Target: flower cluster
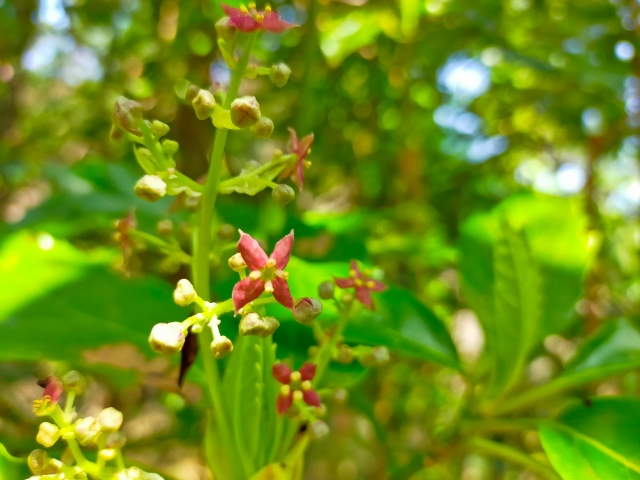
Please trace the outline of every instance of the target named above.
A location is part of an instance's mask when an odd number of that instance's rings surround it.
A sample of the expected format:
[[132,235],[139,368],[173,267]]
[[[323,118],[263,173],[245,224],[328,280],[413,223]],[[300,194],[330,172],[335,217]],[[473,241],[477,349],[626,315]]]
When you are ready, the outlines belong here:
[[[86,380],[77,371],[70,371],[61,380],[52,375],[37,383],[44,388],[42,397],[33,402],[34,413],[41,417],[50,417],[52,422],[45,421],[40,424],[36,438],[37,442],[45,448],[51,448],[61,439],[67,443],[76,463],[51,458],[45,450],[39,449],[32,451],[28,458],[28,465],[33,475],[29,480],[60,479],[114,478],[120,480],[162,480],[161,476],[144,472],[135,467],[125,468],[121,451],[127,440],[120,430],[123,421],[122,413],[111,407],[103,409],[96,417],[89,416],[79,419],[74,407],[75,397],[83,393],[86,387]],[[94,446],[98,448],[97,462],[88,461],[81,451],[80,446]],[[64,410],[60,407],[60,399],[65,391],[67,395]]]
[[321,404],[319,394],[312,388],[312,381],[316,372],[316,365],[307,361],[298,371],[294,371],[284,363],[278,363],[273,366],[272,373],[274,377],[282,386],[276,400],[276,407],[279,414],[281,415],[289,410],[295,403],[304,402],[307,406],[320,407]]
[[348,278],[334,278],[336,285],[340,288],[344,289],[351,288],[355,288],[355,296],[357,300],[369,309],[373,310],[374,308],[373,302],[371,296],[371,292],[378,292],[386,290],[386,285],[378,280],[371,278],[368,271],[363,272],[360,270],[356,261],[352,259]]
[[223,10],[227,16],[228,20],[228,25],[246,33],[262,30],[274,33],[280,33],[284,31],[297,26],[297,25],[284,22],[276,12],[272,10],[270,6],[266,6],[265,10],[259,11],[254,3],[249,4],[248,8],[246,7],[235,8],[225,4],[221,3]]

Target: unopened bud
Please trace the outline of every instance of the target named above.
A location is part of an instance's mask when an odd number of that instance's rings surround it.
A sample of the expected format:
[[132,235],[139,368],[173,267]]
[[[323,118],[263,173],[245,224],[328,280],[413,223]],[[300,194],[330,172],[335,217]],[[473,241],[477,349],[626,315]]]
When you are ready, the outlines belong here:
[[101,432],[99,424],[96,421],[94,417],[89,416],[78,421],[74,428],[75,438],[80,444],[85,446],[88,445],[97,438],[97,437]]
[[282,63],[277,64],[273,65],[269,76],[273,84],[280,88],[284,86],[287,82],[291,74],[291,70],[286,64]]
[[153,175],[144,175],[136,184],[134,188],[135,193],[138,197],[150,202],[158,201],[166,195],[167,185],[160,177]]
[[154,134],[156,138],[159,138],[165,135],[170,131],[170,127],[166,124],[157,120],[154,120],[151,124],[151,130],[153,134]]
[[124,447],[126,443],[126,436],[121,431],[110,432],[107,438],[106,446],[107,448],[120,449]]
[[318,292],[321,299],[334,299],[334,293],[335,287],[334,282],[329,281],[325,281],[319,285]]
[[172,221],[168,219],[164,219],[164,220],[159,221],[157,225],[157,231],[159,235],[164,236],[168,236],[172,234],[173,232],[173,223]]
[[322,438],[328,435],[330,431],[328,426],[325,421],[319,420],[315,420],[309,424],[308,429],[309,434],[312,439],[317,440]]
[[233,41],[236,37],[237,33],[237,29],[233,26],[229,25],[229,17],[225,16],[216,22],[215,27],[217,33],[219,37],[227,41]]
[[139,126],[142,119],[144,110],[143,106],[139,103],[121,96],[116,99],[114,107],[113,120],[114,125],[124,130],[126,130],[136,134],[140,133]]
[[28,457],[27,462],[29,468],[33,474],[37,475],[46,473],[50,473],[46,471],[49,464],[49,458],[47,452],[41,449],[36,449],[31,452]]
[[274,125],[272,120],[266,117],[262,116],[259,121],[252,126],[250,130],[257,137],[266,139],[270,137],[274,130]]
[[274,332],[280,325],[279,321],[273,317],[263,317],[253,311],[244,316],[241,321],[239,327],[240,334],[245,335],[250,335],[259,336],[263,338],[266,338]]
[[338,348],[336,355],[334,356],[335,360],[341,363],[349,364],[353,361],[354,355],[353,351],[350,346],[343,344]]
[[269,316],[268,317],[264,317],[264,321],[267,327],[263,335],[262,334],[262,338],[266,338],[274,333],[280,325],[280,323],[275,317]]
[[229,267],[233,270],[237,272],[240,272],[247,268],[247,265],[242,256],[240,253],[237,253],[230,257],[228,261]]
[[124,137],[124,131],[119,128],[115,125],[112,125],[111,128],[109,135],[110,140],[116,142],[120,140]]
[[196,196],[186,195],[184,202],[185,208],[188,210],[192,212],[196,212],[198,209],[200,205],[201,201],[201,196]]
[[216,103],[215,99],[213,95],[210,91],[206,90],[200,90],[195,98],[192,102],[193,107],[197,117],[200,120],[204,120],[210,117],[213,113]]
[[101,430],[107,432],[114,432],[120,429],[123,422],[123,414],[119,411],[112,407],[108,407],[110,408],[103,409],[99,414],[96,419],[96,421],[99,425]]
[[106,461],[114,460],[117,455],[117,450],[115,449],[110,448],[106,448],[101,450],[100,450],[98,454],[100,458]]
[[177,152],[179,149],[179,143],[173,140],[164,140],[161,145],[163,150],[169,157],[173,157]]
[[352,294],[349,292],[344,292],[341,297],[342,302],[346,304],[350,304],[354,299],[353,294]]
[[365,354],[359,359],[360,363],[364,366],[371,367],[378,367],[388,363],[389,359],[389,352],[387,348],[383,346],[372,347],[371,351]]
[[295,199],[295,193],[293,189],[289,186],[285,184],[280,184],[272,190],[272,197],[277,204],[281,206],[285,206],[293,200]]
[[304,297],[298,301],[293,310],[293,316],[296,321],[304,325],[310,325],[315,319],[318,316],[322,313],[323,308],[322,304],[319,300],[314,298]]
[[62,380],[64,387],[67,391],[72,392],[77,395],[81,395],[85,391],[86,385],[86,380],[78,371],[72,370],[65,374]]
[[235,99],[231,104],[230,115],[232,123],[238,127],[241,128],[249,127],[257,123],[261,117],[260,107],[255,97],[251,96],[246,96]]
[[60,430],[58,426],[54,424],[48,422],[44,422],[40,424],[38,432],[36,438],[37,442],[44,446],[46,448],[52,447],[56,443],[60,437]]
[[233,344],[230,339],[225,336],[219,336],[212,341],[211,345],[211,349],[215,357],[219,359],[224,357],[233,351]]
[[182,324],[178,322],[172,322],[170,323],[161,323],[154,326],[149,337],[149,343],[151,347],[155,352],[169,355],[177,353],[183,348],[185,341],[185,336],[183,330]]
[[232,238],[236,235],[237,231],[235,227],[233,227],[233,225],[227,223],[220,226],[217,231],[217,236],[222,239],[227,240]]
[[192,84],[190,84],[187,89],[185,95],[185,100],[190,103],[194,101],[201,89],[197,86]]
[[185,279],[178,280],[177,286],[173,293],[173,296],[175,303],[181,306],[186,306],[192,303],[196,299],[197,295],[196,291],[192,284],[189,280]]

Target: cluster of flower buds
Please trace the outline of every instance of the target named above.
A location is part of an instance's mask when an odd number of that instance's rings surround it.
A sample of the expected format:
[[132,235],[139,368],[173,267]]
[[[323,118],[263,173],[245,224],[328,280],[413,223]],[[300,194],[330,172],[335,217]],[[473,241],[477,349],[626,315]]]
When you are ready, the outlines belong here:
[[[155,202],[167,195],[177,195],[183,192],[192,197],[200,197],[202,190],[202,186],[177,171],[174,157],[179,148],[178,142],[166,139],[160,142],[161,137],[167,135],[170,130],[168,125],[156,120],[152,122],[143,119],[144,108],[140,103],[123,97],[119,97],[115,102],[111,138],[117,141],[126,135],[131,141],[143,145],[133,150],[138,162],[146,174],[136,183],[134,190],[137,196],[147,201]],[[194,107],[199,118],[208,107],[211,102],[215,105],[215,100],[203,93],[194,100]]]
[[276,405],[277,411],[281,415],[288,411],[295,416],[299,413],[299,409],[305,404],[310,407],[320,408],[321,404],[319,394],[313,389],[312,382],[315,375],[317,366],[313,363],[307,362],[297,371],[293,371],[290,367],[283,363],[278,363],[273,366],[272,373],[275,379],[282,384],[281,388],[276,400]]
[[[334,278],[335,283],[339,288],[344,289],[354,288],[355,292],[355,299],[367,308],[373,311],[374,307],[371,292],[380,292],[386,290],[386,285],[377,279],[372,278],[372,272],[368,270],[362,271],[360,270],[356,261],[352,259],[348,278]],[[320,294],[329,295],[330,289],[327,285],[323,284],[320,286],[323,290]]]
[[[70,371],[61,380],[52,375],[37,383],[44,388],[43,396],[33,402],[34,413],[38,416],[49,416],[52,422],[45,421],[40,424],[36,438],[37,442],[45,448],[53,447],[61,440],[67,442],[74,457],[75,465],[50,457],[45,450],[39,449],[32,451],[28,458],[28,465],[33,475],[29,480],[43,479],[52,479],[61,480],[69,478],[79,479],[96,478],[110,478],[126,480],[163,480],[159,476],[141,471],[135,467],[127,469],[122,464],[121,450],[126,442],[126,438],[120,430],[123,422],[123,414],[112,407],[103,409],[95,418],[91,416],[78,419],[74,407],[75,396],[82,394],[86,388],[86,380],[76,371]],[[97,461],[92,463],[81,454],[80,446],[94,445],[98,448]],[[64,411],[60,405],[61,397],[66,391],[66,401]]]

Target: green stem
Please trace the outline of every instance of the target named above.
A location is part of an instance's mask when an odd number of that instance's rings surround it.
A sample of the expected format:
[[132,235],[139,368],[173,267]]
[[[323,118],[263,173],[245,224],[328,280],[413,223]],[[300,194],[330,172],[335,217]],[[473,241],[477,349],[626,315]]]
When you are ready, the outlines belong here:
[[313,382],[314,386],[319,385],[325,371],[329,364],[330,360],[339,340],[342,336],[349,318],[349,316],[351,309],[350,305],[340,311],[340,317],[330,341],[324,344],[321,348],[317,358],[317,370]]
[[[96,464],[86,459],[77,441],[73,438],[65,439],[72,453],[77,464],[90,475],[95,477],[100,475],[100,470]],[[66,416],[58,404],[55,409],[51,414],[51,417],[58,426],[58,427],[62,429],[70,427],[70,424],[65,417]]]
[[10,454],[6,448],[1,442],[0,444],[0,457],[1,457],[10,462],[18,464],[26,463],[28,459],[24,458],[16,457]]
[[[243,417],[244,413],[243,409],[236,405],[234,416],[234,424],[236,444],[243,467],[246,478],[250,478],[255,469],[246,444],[242,436],[244,431],[243,424],[244,419]],[[237,353],[240,357],[239,362],[242,366],[245,360],[245,354],[246,346],[243,344]],[[235,395],[237,399],[242,399],[242,392],[241,390],[243,385],[241,381],[237,381]]]
[[[195,239],[194,252],[192,263],[192,274],[196,290],[204,300],[210,300],[210,262],[209,253],[211,249],[212,223],[220,178],[224,150],[228,133],[228,129],[218,129],[216,133],[209,171],[202,195],[199,223]],[[220,393],[221,383],[219,369],[210,347],[213,338],[210,329],[205,329],[198,336],[201,357],[203,361],[209,394],[214,413],[214,417],[222,437],[228,441],[232,440],[231,430],[223,409],[223,404]],[[256,37],[256,32],[249,35],[243,54],[233,74],[224,105],[227,110],[238,93],[239,87],[249,60],[250,52]]]
[[534,419],[480,419],[478,420],[465,420],[461,422],[461,427],[463,435],[469,435],[476,432],[508,432],[528,430],[536,430],[538,426],[538,421]]
[[538,474],[547,479],[552,480],[561,480],[561,477],[551,468],[535,460],[530,456],[512,447],[482,438],[472,438],[465,444],[469,450],[489,455],[526,468],[532,472]]
[[152,133],[150,129],[144,120],[140,122],[140,130],[142,131],[145,147],[150,151],[152,155],[156,160],[161,168],[166,169],[172,167],[168,159],[159,143],[154,138]]

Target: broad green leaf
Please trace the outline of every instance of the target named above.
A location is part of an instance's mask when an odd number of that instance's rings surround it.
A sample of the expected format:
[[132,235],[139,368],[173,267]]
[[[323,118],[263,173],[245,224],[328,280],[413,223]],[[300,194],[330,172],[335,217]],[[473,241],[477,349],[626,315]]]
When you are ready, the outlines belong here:
[[624,372],[640,368],[640,331],[626,319],[619,319],[603,325],[582,343],[576,355],[560,375],[547,383],[523,393],[515,397],[503,400],[495,405],[494,413],[501,413],[522,408],[544,398],[549,398],[561,392],[574,388]]
[[[400,353],[454,368],[459,368],[457,353],[446,328],[436,316],[410,292],[399,288],[391,287],[387,291],[374,295],[376,310],[372,312],[362,308],[360,312],[351,319],[345,331],[346,342],[385,346]],[[333,276],[344,277],[348,274],[349,264],[341,262],[307,262],[293,256],[286,270],[290,273],[290,284],[292,295],[296,298],[304,296],[317,296],[318,287],[323,281],[331,280]],[[321,320],[326,323],[334,322],[338,315],[332,301],[323,301],[324,308]],[[282,321],[293,320],[289,311],[279,306],[269,306],[269,311]]]
[[212,120],[213,124],[216,128],[223,128],[233,130],[239,130],[239,127],[235,126],[231,120],[230,114],[230,110],[227,110],[217,104],[214,108],[214,112],[212,116]]
[[477,313],[485,331],[487,346],[485,352],[492,361],[492,387],[488,393],[494,397],[513,386],[531,352],[548,335],[568,328],[575,317],[574,305],[582,293],[582,278],[592,256],[595,242],[590,241],[580,204],[567,199],[525,195],[508,199],[490,213],[475,215],[461,226],[461,261],[462,287],[465,298]]
[[640,407],[640,399],[627,397],[601,397],[592,400],[589,405],[579,404],[569,408],[554,422],[543,423],[540,427],[541,441],[551,463],[564,480],[601,480],[640,479]]

